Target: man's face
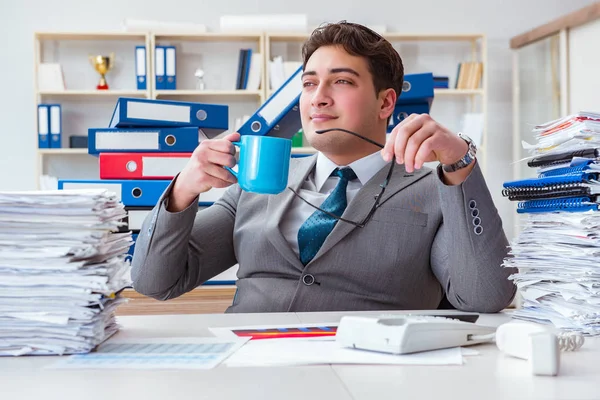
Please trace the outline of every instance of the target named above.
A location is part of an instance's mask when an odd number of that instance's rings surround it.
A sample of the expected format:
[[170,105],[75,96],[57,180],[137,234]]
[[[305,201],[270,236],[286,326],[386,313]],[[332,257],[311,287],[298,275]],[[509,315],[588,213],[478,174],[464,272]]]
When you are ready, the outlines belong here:
[[385,118],[381,121],[381,112],[382,100],[376,96],[371,73],[369,71],[367,62],[364,58],[350,55],[340,46],[325,46],[317,49],[308,60],[302,79],[303,88],[300,100],[300,110],[304,134],[311,145],[318,150],[335,154],[347,154],[364,151],[365,146],[372,146],[359,138],[340,131],[316,134],[316,130],[332,128],[343,128],[371,138],[383,127],[385,133]]

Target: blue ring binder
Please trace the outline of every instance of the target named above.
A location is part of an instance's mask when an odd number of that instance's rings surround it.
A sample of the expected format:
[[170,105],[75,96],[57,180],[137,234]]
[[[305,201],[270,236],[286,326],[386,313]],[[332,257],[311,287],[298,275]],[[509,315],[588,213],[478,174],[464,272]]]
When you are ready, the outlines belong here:
[[524,213],[553,212],[559,211],[578,212],[591,211],[589,210],[598,211],[598,203],[597,205],[591,197],[572,197],[570,198],[564,198],[541,200],[531,200],[520,202],[518,204],[517,213]]

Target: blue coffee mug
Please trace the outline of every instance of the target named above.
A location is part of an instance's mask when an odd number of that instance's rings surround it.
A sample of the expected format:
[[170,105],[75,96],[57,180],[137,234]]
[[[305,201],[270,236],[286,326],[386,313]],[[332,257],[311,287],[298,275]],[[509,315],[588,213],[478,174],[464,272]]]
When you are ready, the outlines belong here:
[[237,173],[228,167],[224,167],[236,177],[241,188],[245,191],[264,194],[279,194],[287,188],[289,165],[291,154],[292,141],[288,139],[273,137],[252,135],[244,135],[239,142],[233,142],[233,144],[240,147],[240,153]]

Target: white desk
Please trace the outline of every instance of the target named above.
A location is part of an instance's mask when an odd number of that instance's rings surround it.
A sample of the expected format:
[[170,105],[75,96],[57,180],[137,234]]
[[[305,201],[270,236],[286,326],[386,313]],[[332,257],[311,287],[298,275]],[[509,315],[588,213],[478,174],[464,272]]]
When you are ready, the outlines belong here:
[[[153,399],[233,399],[288,400],[325,399],[330,400],[361,399],[444,399],[600,399],[600,338],[587,339],[583,348],[574,353],[563,353],[560,375],[556,377],[530,376],[526,361],[507,357],[497,351],[494,344],[476,346],[482,355],[465,358],[467,364],[459,366],[329,366],[242,368],[229,368],[222,365],[212,370],[145,371],[141,370],[53,370],[43,368],[55,362],[58,357],[36,357],[0,358],[0,399],[38,399],[85,400],[120,398],[148,400]],[[116,338],[195,336],[211,336],[207,327],[246,325],[330,322],[340,320],[342,313],[309,313],[283,314],[236,314],[136,316],[118,317],[123,328]],[[478,323],[486,325],[498,325],[510,319],[505,314],[481,315]]]

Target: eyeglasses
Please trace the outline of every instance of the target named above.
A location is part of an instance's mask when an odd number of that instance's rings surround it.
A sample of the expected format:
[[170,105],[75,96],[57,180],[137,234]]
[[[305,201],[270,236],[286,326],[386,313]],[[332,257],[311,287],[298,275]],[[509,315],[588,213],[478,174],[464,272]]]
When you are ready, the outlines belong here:
[[[371,218],[380,205],[380,202],[389,182],[395,165],[395,161],[392,161],[386,177],[382,184],[379,185],[381,189],[379,193],[375,197],[374,203],[369,212],[362,222],[356,222],[343,218],[314,205],[300,195],[297,191],[290,187],[288,187],[295,195],[307,204],[316,209],[337,220],[357,226],[355,227],[363,228]],[[315,133],[320,134],[326,133],[332,131],[341,131],[358,137],[380,148],[384,147],[383,145],[359,134],[342,128],[332,128],[328,129],[315,131]]]

